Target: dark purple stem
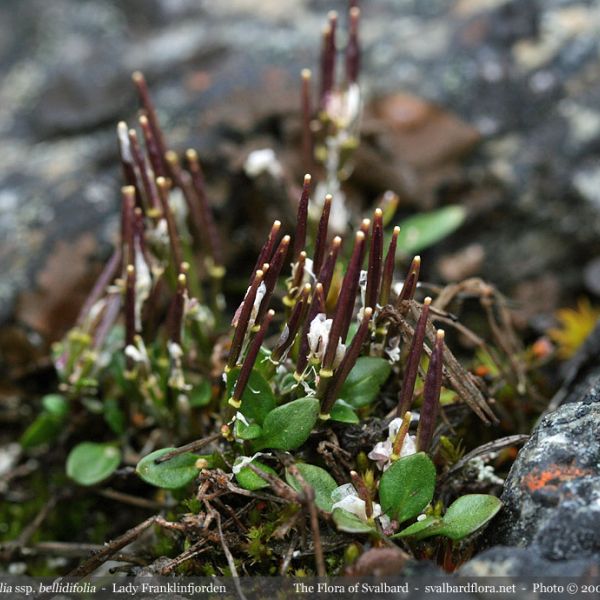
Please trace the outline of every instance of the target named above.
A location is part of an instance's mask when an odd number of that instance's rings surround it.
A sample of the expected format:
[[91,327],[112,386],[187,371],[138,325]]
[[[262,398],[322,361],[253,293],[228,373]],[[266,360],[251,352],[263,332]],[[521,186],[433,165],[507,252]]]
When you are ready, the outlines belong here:
[[310,189],[311,177],[308,173],[304,177],[302,192],[298,207],[296,231],[294,238],[294,248],[293,255],[295,261],[297,259],[300,253],[305,248],[306,242],[307,223],[308,217],[308,208]]
[[394,228],[384,263],[380,296],[380,306],[386,306],[389,302],[393,280],[395,264],[395,258],[397,245],[397,241],[400,230],[400,228],[396,226]]
[[332,200],[332,196],[328,193],[325,197],[322,212],[319,223],[315,243],[315,251],[313,259],[313,273],[318,274],[320,271],[325,253],[328,230],[328,226],[330,215]]
[[383,227],[382,212],[380,208],[377,208],[374,213],[373,226],[370,247],[365,298],[365,305],[375,307],[377,303],[381,281],[383,249]]

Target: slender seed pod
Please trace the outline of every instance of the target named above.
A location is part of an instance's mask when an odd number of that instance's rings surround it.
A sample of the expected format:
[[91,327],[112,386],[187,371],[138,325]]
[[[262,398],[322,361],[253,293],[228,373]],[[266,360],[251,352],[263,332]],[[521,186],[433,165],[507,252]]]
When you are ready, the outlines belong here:
[[281,227],[281,221],[275,220],[272,226],[269,235],[258,256],[253,272],[261,268],[264,263],[270,261],[278,234]]
[[[342,342],[345,342],[354,314],[354,308],[359,287],[360,281],[360,276],[366,247],[367,233],[359,246],[355,263],[354,265],[351,258],[344,280],[348,277],[349,283],[349,288],[345,304],[342,310],[343,320],[343,324],[341,330],[341,334]],[[370,220],[365,219],[359,233],[365,233],[363,228],[366,224],[366,231],[368,232]]]
[[92,289],[88,295],[80,311],[76,323],[80,326],[85,320],[94,305],[103,295],[107,287],[113,280],[119,271],[122,258],[122,252],[121,248],[117,247],[106,264],[96,281]]
[[383,231],[382,210],[378,207],[374,213],[372,233],[370,247],[365,298],[365,305],[375,307],[377,303],[381,281],[383,252]]
[[170,330],[169,337],[170,341],[181,346],[185,299],[185,295],[187,287],[187,279],[185,273],[180,273],[178,277],[176,293],[171,304],[170,317]]
[[324,200],[322,212],[319,223],[315,243],[315,251],[313,259],[313,273],[318,274],[321,268],[325,252],[328,229],[332,200],[332,196],[327,194]]
[[161,158],[159,170],[155,168],[156,176],[166,176],[166,170],[163,161],[167,148],[162,131],[159,124],[155,109],[149,94],[147,84],[143,74],[139,71],[135,71],[131,76],[137,90],[140,102],[148,121],[149,127],[152,132],[153,137]]
[[445,333],[441,329],[436,332],[436,340],[434,348],[432,352],[424,386],[423,402],[417,432],[417,450],[427,452],[430,448],[433,437],[436,422],[439,410],[439,403],[442,384],[444,341]]
[[365,483],[364,479],[355,471],[351,471],[350,474],[352,482],[355,488],[360,499],[365,502],[365,514],[368,520],[373,516],[373,503],[370,492]]
[[411,345],[406,366],[403,382],[396,414],[398,417],[402,417],[411,407],[413,398],[415,384],[424,341],[431,298],[427,297],[424,301],[422,311],[415,327],[414,334]]
[[302,152],[304,164],[306,170],[311,170],[313,162],[313,143],[311,127],[312,112],[311,91],[311,72],[308,68],[301,71],[301,103],[302,125]]
[[357,82],[360,69],[360,61],[361,57],[360,46],[358,36],[358,31],[360,16],[360,9],[355,6],[351,6],[349,13],[349,36],[345,54],[346,64],[346,79],[349,84]]
[[320,108],[324,109],[328,95],[331,93],[333,83],[330,68],[331,60],[329,55],[331,46],[330,42],[331,34],[331,27],[328,25],[323,28],[322,35],[322,41],[320,63],[320,96],[319,100]]
[[128,132],[130,144],[131,152],[140,180],[138,186],[144,192],[141,196],[144,201],[139,205],[146,213],[152,208],[157,209],[160,205],[159,199],[153,172],[147,163],[146,158],[142,152],[139,144],[136,131],[131,128]]
[[127,264],[135,264],[134,247],[133,238],[134,240],[134,219],[135,197],[135,189],[132,185],[121,188],[122,198],[121,231],[123,255],[125,261],[125,269]]
[[173,260],[177,270],[183,261],[183,254],[181,242],[172,211],[170,207],[169,200],[170,187],[168,181],[163,177],[158,177],[156,181],[158,188],[163,216],[166,220]]
[[260,327],[263,317],[267,310],[277,283],[278,278],[287,255],[290,242],[290,236],[286,235],[282,239],[275,253],[264,278],[265,288],[265,292],[255,320],[255,324],[252,330],[256,330]]
[[400,458],[405,438],[408,433],[412,417],[411,411],[406,411],[403,416],[401,425],[393,441],[392,449],[392,453],[390,457],[391,461],[394,462]]
[[256,297],[258,289],[263,280],[264,274],[262,270],[257,270],[254,277],[251,285],[240,307],[230,351],[227,365],[225,370],[229,372],[236,364],[241,352],[244,339],[248,328],[249,322]]
[[166,170],[163,161],[163,155],[161,149],[157,143],[151,126],[147,114],[143,113],[139,118],[139,122],[142,132],[146,149],[152,169],[156,176],[166,176]]
[[415,256],[413,259],[409,268],[407,276],[397,300],[397,307],[400,307],[401,302],[413,299],[416,291],[418,282],[421,262],[420,256]]
[[369,325],[374,311],[369,307],[364,309],[362,321],[338,368],[334,372],[333,377],[329,378],[329,383],[325,380],[327,387],[324,395],[322,399],[320,419],[325,420],[330,419],[330,413],[347,378],[351,370],[354,366],[360,354],[363,345],[366,341],[369,333]]
[[306,238],[308,214],[308,208],[311,180],[311,176],[307,173],[304,177],[302,192],[298,207],[296,231],[294,238],[294,249],[293,254],[295,261],[304,248],[306,244]]
[[[127,124],[123,121],[120,121],[117,125],[117,134],[119,155],[123,172],[123,176],[127,186],[132,186],[135,188],[137,184],[137,178],[135,172],[135,163],[133,157],[129,140]],[[141,199],[139,196],[139,192],[136,188],[136,203],[141,204]]]
[[135,312],[136,292],[135,288],[136,280],[136,274],[134,264],[128,264],[126,271],[125,305],[125,342],[126,346],[134,344],[135,334],[136,336],[135,317]]
[[304,279],[306,262],[307,255],[305,251],[301,251],[298,256],[296,263],[294,263],[292,277],[289,291],[284,302],[287,306],[291,306],[295,303],[295,298],[301,286]]
[[298,300],[294,306],[284,329],[276,345],[271,354],[271,361],[278,363],[294,343],[297,334],[306,316],[309,305],[308,299],[312,288],[311,284],[307,283],[304,286]]
[[317,280],[322,284],[325,298],[327,298],[332,281],[334,272],[342,241],[341,237],[337,236],[332,241],[329,252],[319,272]]
[[333,373],[333,366],[337,349],[339,343],[345,339],[345,334],[344,330],[346,318],[346,311],[353,311],[365,240],[365,234],[361,231],[357,231],[355,238],[355,242],[352,254],[345,277],[344,278],[339,296],[335,313],[333,317],[327,348],[324,355],[320,372],[320,376],[331,377]]
[[389,302],[394,273],[395,263],[395,257],[397,245],[397,241],[400,230],[398,226],[394,227],[394,228],[384,263],[381,288],[379,301],[381,306],[386,306]]
[[186,151],[186,157],[191,175],[192,179],[192,183],[196,193],[199,206],[199,213],[204,227],[207,234],[207,240],[210,254],[215,266],[221,270],[224,275],[223,262],[223,251],[221,245],[221,240],[216,225],[213,213],[208,202],[206,187],[203,171],[197,153],[193,148]]
[[241,400],[257,358],[262,344],[267,331],[274,314],[274,310],[269,310],[266,314],[261,324],[259,331],[253,339],[241,367],[240,372],[231,397],[227,403],[238,410],[241,406]]
[[311,323],[318,314],[324,312],[325,308],[325,299],[323,291],[323,285],[317,282],[315,289],[309,311],[301,332],[298,356],[296,368],[294,376],[297,381],[300,381],[303,377],[304,372],[308,364],[309,344],[308,339],[308,335]]

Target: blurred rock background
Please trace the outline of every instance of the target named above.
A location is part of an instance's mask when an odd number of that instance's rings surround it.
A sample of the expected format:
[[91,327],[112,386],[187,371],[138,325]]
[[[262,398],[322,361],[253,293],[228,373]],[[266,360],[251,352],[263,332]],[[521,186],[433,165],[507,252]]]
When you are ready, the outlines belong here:
[[[318,65],[320,34],[328,10],[337,9],[345,22],[346,2],[334,0],[228,0],[222,3],[199,0],[6,0],[0,3],[0,277],[1,360],[17,361],[15,334],[30,341],[56,339],[70,325],[80,301],[107,253],[117,230],[120,178],[114,131],[118,119],[134,123],[136,104],[129,74],[136,68],[145,72],[170,145],[178,150],[196,146],[206,167],[219,222],[238,252],[260,244],[273,216],[287,213],[278,201],[253,192],[242,174],[242,162],[251,148],[272,146],[282,157],[292,179],[300,182],[298,119],[300,68]],[[401,194],[401,215],[456,201],[469,207],[469,221],[456,233],[426,255],[427,277],[435,282],[481,275],[513,298],[522,322],[543,330],[555,309],[583,293],[600,295],[600,108],[600,2],[557,0],[380,0],[362,3],[363,87],[369,100],[364,120],[364,138],[351,184],[366,208],[387,188]]]

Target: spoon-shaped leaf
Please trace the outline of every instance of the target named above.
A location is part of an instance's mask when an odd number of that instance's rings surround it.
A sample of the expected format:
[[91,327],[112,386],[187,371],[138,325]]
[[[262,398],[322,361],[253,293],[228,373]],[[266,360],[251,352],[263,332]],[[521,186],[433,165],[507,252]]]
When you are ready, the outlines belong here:
[[381,387],[390,375],[391,367],[388,361],[382,358],[376,357],[360,357],[350,372],[340,392],[339,396],[356,409],[370,404],[378,395]]
[[[263,377],[256,368],[250,374],[248,382],[241,398],[242,404],[239,410],[248,420],[253,420],[261,425],[269,412],[275,408],[277,403],[269,382]],[[238,367],[233,369],[227,374],[226,397],[230,397],[240,372],[240,368]]]
[[81,485],[89,486],[100,482],[107,478],[116,470],[120,463],[121,459],[121,455],[120,450],[113,445],[87,442],[83,442],[74,447],[69,454],[66,464],[66,471],[68,476]]
[[383,473],[380,483],[379,496],[383,512],[400,523],[418,515],[429,503],[433,497],[436,475],[435,466],[425,453],[420,452],[401,458],[395,462]]
[[[246,466],[239,471],[235,476],[240,487],[250,491],[254,491],[269,486],[269,483],[256,473],[248,466]],[[256,460],[251,463],[263,471],[277,477],[277,472],[269,466]]]
[[[189,453],[180,454],[165,462],[155,463],[156,459],[173,450],[173,448],[165,448],[155,451],[141,459],[136,468],[137,474],[145,481],[150,484],[161,488],[170,489],[176,489],[184,486],[195,478],[198,473],[196,462],[200,456]],[[201,457],[209,460],[213,457],[210,456],[206,457]]]
[[[338,487],[337,483],[327,471],[317,466],[303,463],[299,463],[295,465],[307,484],[313,488],[315,493],[315,504],[324,511],[331,512],[333,503],[331,496],[332,492]],[[291,487],[296,491],[301,493],[303,491],[300,482],[286,470],[286,480]]]
[[280,406],[271,411],[266,417],[263,424],[263,435],[254,441],[256,449],[270,448],[284,450],[293,450],[302,445],[308,438],[318,416],[319,408],[319,401],[313,397],[305,397]]
[[335,508],[332,514],[332,517],[338,529],[350,533],[370,533],[377,532],[375,528],[367,522],[363,521],[356,515],[340,508]]

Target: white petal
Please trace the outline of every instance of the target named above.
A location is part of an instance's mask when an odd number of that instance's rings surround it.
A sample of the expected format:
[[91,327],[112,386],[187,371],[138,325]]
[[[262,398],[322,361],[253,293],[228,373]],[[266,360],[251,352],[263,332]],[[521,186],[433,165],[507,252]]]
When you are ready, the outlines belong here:
[[242,456],[237,458],[236,459],[232,469],[233,474],[237,475],[242,469],[252,462],[258,457],[263,456],[267,456],[268,458],[272,454],[268,453],[257,452],[251,457]]

